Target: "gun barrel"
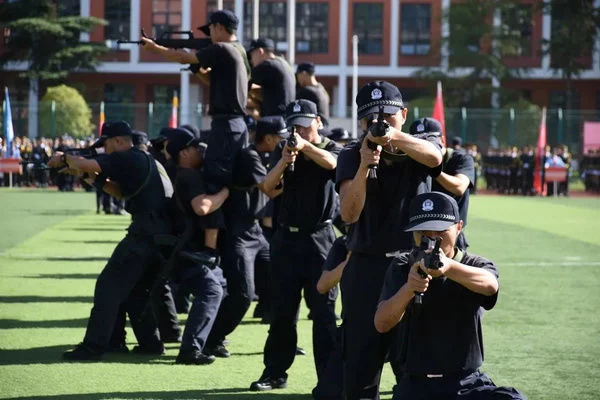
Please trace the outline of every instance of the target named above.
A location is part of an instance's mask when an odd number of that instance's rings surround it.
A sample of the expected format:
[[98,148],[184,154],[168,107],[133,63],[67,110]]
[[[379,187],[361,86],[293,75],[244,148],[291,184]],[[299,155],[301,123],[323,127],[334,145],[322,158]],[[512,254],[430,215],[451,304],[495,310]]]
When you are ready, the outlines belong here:
[[143,43],[142,41],[124,40],[119,39],[118,41],[117,39],[117,44],[133,44],[142,45]]

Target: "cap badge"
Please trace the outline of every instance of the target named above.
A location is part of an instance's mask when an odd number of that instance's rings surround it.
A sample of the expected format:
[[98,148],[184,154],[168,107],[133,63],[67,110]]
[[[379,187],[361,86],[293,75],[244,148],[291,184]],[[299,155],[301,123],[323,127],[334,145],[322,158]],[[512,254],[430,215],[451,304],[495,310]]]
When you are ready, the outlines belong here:
[[417,129],[418,132],[423,132],[425,130],[425,126],[423,124],[419,124],[416,129]]
[[296,103],[295,103],[293,107],[293,112],[297,113],[301,111],[301,108],[300,104]]
[[371,93],[371,99],[373,100],[377,100],[382,98],[382,92],[379,88],[375,88]]
[[423,202],[422,206],[422,210],[428,212],[433,210],[434,206],[433,200],[427,199]]

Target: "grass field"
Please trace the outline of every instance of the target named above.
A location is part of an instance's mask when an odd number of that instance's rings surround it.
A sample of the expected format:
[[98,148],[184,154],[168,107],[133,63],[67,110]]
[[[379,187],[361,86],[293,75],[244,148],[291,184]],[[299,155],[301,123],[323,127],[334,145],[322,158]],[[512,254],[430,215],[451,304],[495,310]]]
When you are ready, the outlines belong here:
[[[103,363],[70,364],[61,362],[61,353],[82,340],[92,299],[94,282],[114,246],[123,235],[128,217],[94,215],[94,194],[7,190],[0,192],[1,239],[0,244],[0,398],[41,399],[308,399],[315,380],[311,349],[310,322],[305,319],[306,309],[301,312],[299,344],[308,350],[308,356],[297,358],[291,370],[288,389],[260,394],[246,392],[249,385],[262,371],[262,352],[267,328],[248,316],[230,338],[232,357],[207,366],[174,366],[177,345],[167,345],[167,355],[156,358],[128,355],[109,355]],[[467,233],[473,252],[494,260],[499,265],[501,284],[499,303],[484,319],[485,362],[483,368],[497,384],[517,386],[531,399],[599,399],[600,395],[600,233],[600,199],[561,198],[557,199],[484,196],[473,196]],[[389,399],[393,381],[391,370],[386,366],[382,385],[383,399]]]

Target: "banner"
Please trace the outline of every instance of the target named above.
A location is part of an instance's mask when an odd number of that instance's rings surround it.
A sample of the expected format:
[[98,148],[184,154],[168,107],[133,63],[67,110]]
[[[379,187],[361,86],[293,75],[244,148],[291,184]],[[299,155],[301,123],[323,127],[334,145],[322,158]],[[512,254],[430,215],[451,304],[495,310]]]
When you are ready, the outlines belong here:
[[545,150],[547,138],[546,127],[546,108],[544,107],[542,111],[542,117],[539,130],[539,134],[536,153],[534,170],[534,174],[533,187],[538,195],[546,195],[546,185],[544,184],[543,175],[545,154]]
[[173,96],[172,105],[172,111],[171,116],[169,122],[169,127],[172,128],[176,128],[178,125],[178,101],[177,92],[175,91]]
[[98,134],[99,138],[101,136],[102,128],[105,122],[105,115],[104,104],[103,100],[100,104],[100,108],[99,125],[99,129]]
[[446,144],[445,118],[444,110],[442,89],[442,85],[440,81],[437,81],[437,92],[432,117],[440,122],[442,128],[441,137],[442,141],[442,145],[445,146]]
[[14,132],[12,120],[11,108],[8,90],[5,86],[5,96],[3,122],[4,130],[4,134],[6,141],[6,152],[5,157],[9,158],[12,157],[12,145],[14,138]]

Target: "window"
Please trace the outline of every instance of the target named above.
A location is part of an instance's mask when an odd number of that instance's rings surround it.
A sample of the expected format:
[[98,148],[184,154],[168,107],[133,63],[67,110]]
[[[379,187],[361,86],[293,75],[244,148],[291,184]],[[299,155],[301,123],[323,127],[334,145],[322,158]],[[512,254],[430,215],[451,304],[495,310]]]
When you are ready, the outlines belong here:
[[426,55],[430,52],[431,42],[430,32],[431,24],[431,4],[403,4],[401,7],[401,42],[400,53],[403,55]]
[[287,6],[285,2],[261,2],[259,8],[259,36],[272,39],[275,43],[276,49],[278,51],[287,51]]
[[[217,1],[215,0],[208,0],[206,4],[207,4],[206,12],[207,17],[208,17],[214,12],[218,10],[217,7]],[[235,10],[234,0],[224,0],[223,3],[223,9],[233,11]],[[247,2],[245,2],[246,6]]]
[[532,7],[529,5],[519,5],[503,9],[502,16],[502,29],[504,36],[509,38],[510,48],[503,49],[505,54],[516,56],[532,56]]
[[357,35],[359,40],[358,47],[359,54],[377,55],[383,53],[383,4],[363,3],[354,3],[353,8],[353,33]]
[[130,7],[130,0],[105,0],[105,18],[108,22],[108,24],[105,28],[105,39],[111,40],[124,39],[129,38],[130,30],[130,16],[131,12]]
[[329,3],[297,3],[296,8],[296,30],[295,34],[296,44],[296,52],[301,53],[328,53],[328,33]]
[[133,103],[134,97],[134,84],[105,84],[104,89],[104,101],[107,103]]
[[152,19],[152,36],[158,36],[163,32],[171,30],[181,30],[181,0],[153,0],[152,7],[153,12]]
[[57,17],[77,16],[81,15],[80,14],[80,0],[57,0],[56,5]]

